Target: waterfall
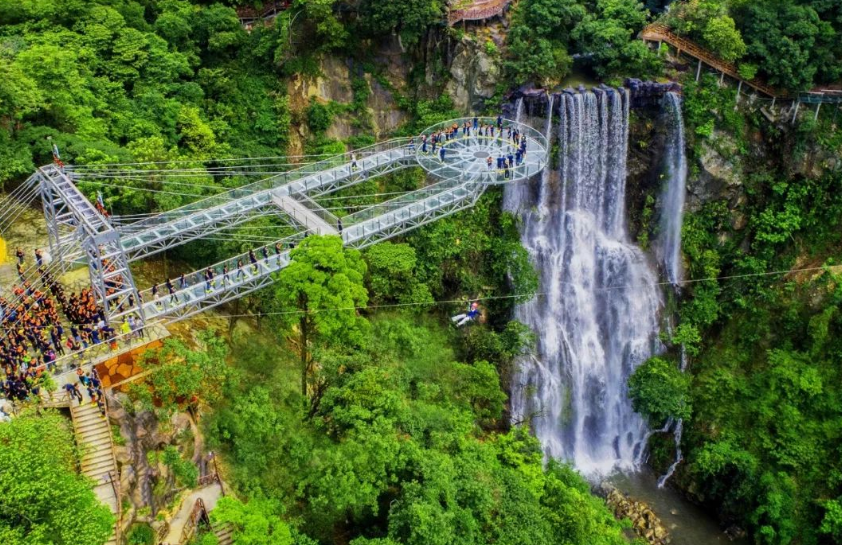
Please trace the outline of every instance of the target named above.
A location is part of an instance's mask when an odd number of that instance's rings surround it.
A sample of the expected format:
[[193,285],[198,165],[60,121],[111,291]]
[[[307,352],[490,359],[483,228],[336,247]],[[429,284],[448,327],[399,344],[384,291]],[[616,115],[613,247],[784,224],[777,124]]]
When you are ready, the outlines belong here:
[[647,432],[644,421],[632,410],[627,393],[626,379],[641,362],[660,350],[658,314],[662,304],[656,276],[641,250],[627,239],[625,220],[626,157],[628,142],[629,99],[624,89],[601,89],[583,93],[564,93],[559,96],[559,185],[542,176],[539,198],[548,205],[548,214],[537,213],[535,199],[526,191],[506,190],[505,209],[520,212],[523,220],[521,239],[540,275],[541,295],[516,308],[516,318],[531,327],[538,335],[536,353],[520,362],[512,400],[513,421],[531,421],[547,455],[572,461],[584,474],[605,474],[616,468],[635,468]]
[[[687,167],[685,151],[685,138],[680,96],[672,91],[664,96],[664,108],[669,130],[665,152],[665,161],[666,179],[661,200],[660,225],[660,233],[656,246],[656,250],[668,281],[676,288],[680,287],[683,277],[681,258],[681,233],[686,189]],[[684,458],[680,447],[683,430],[683,422],[680,418],[674,423],[673,432],[676,455],[673,462],[664,475],[659,478],[657,486],[662,488]],[[680,348],[680,371],[685,372],[687,365],[687,353],[683,344]]]
[[[548,202],[550,195],[550,185],[549,183],[552,167],[551,161],[547,161],[547,164],[542,173],[538,210],[540,215],[545,215],[549,213]],[[545,128],[544,134],[548,143],[551,142],[552,136],[553,116],[554,94],[548,95],[548,104]]]
[[676,456],[674,461],[670,466],[665,474],[658,479],[657,486],[658,488],[662,488],[666,483],[669,478],[673,475],[678,465],[683,459],[682,452],[680,446],[683,430],[683,420],[679,419],[675,424],[674,431],[674,442],[676,450]]
[[656,248],[660,263],[663,265],[667,280],[676,287],[682,281],[681,244],[681,233],[686,190],[687,166],[685,151],[685,139],[680,96],[672,91],[664,96],[664,103],[669,131],[665,152],[665,161],[666,179],[662,197],[660,217],[660,233]]

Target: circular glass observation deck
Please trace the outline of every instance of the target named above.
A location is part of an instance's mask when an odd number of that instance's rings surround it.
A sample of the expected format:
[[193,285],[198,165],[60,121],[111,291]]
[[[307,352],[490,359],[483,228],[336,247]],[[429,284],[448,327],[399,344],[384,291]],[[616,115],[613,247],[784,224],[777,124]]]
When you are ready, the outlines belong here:
[[[527,125],[504,119],[502,131],[498,128],[496,118],[478,116],[476,129],[472,117],[449,120],[430,127],[414,142],[417,161],[423,168],[436,177],[447,179],[459,178],[465,181],[473,181],[490,184],[500,184],[521,181],[541,172],[548,163],[548,144],[544,135]],[[522,142],[525,137],[525,152],[520,152],[523,148]],[[512,134],[517,130],[517,142]],[[436,136],[437,140],[434,147],[433,140]],[[426,142],[421,141],[426,135]]]

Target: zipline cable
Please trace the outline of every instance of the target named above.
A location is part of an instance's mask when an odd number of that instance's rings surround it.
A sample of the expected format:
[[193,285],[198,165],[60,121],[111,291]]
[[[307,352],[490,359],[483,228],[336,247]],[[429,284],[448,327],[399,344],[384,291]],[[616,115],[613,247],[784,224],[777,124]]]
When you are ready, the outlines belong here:
[[[446,300],[442,300],[427,302],[418,302],[372,305],[368,306],[340,307],[325,309],[316,309],[308,311],[297,310],[277,312],[227,315],[217,315],[217,317],[228,318],[266,316],[297,314],[306,314],[336,311],[365,310],[384,308],[394,308],[418,306],[432,306],[457,303],[462,304],[466,302],[500,300],[528,297],[539,297],[551,294],[543,292],[538,292],[533,294],[515,294]],[[812,271],[827,270],[827,267],[823,266],[757,273],[752,273],[695,279],[684,280],[677,283],[686,284],[742,278],[768,276]],[[636,287],[632,285],[611,286],[613,287],[594,288],[594,291],[606,291]],[[650,286],[670,286],[676,283],[663,281],[645,285]],[[582,287],[584,285],[568,282],[560,282],[565,285]]]

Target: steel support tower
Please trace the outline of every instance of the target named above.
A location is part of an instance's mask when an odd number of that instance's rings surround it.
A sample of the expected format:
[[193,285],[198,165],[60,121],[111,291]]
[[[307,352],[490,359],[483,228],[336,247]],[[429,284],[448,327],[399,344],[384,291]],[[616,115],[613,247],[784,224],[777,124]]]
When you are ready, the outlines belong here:
[[71,264],[67,253],[78,246],[88,263],[91,286],[98,301],[102,304],[108,322],[115,322],[132,314],[145,324],[145,314],[140,302],[139,295],[118,233],[81,192],[63,170],[54,164],[38,169],[36,176],[48,229],[49,243],[52,257],[63,272]]

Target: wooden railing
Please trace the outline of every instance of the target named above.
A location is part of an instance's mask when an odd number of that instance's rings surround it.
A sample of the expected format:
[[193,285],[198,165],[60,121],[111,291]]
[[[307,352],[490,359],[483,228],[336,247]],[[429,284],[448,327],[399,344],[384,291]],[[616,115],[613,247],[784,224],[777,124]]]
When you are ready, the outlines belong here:
[[157,539],[156,543],[159,543],[160,545],[164,545],[163,540],[167,534],[169,530],[169,524],[163,524],[158,527],[158,529],[156,533]]
[[189,518],[182,531],[179,541],[179,545],[182,545],[186,543],[192,538],[196,531],[200,522],[204,520],[209,523],[208,514],[203,501],[201,498],[197,498],[191,511]]
[[511,2],[511,0],[477,0],[464,8],[452,10],[448,14],[448,25],[452,26],[457,23],[463,21],[477,21],[489,19],[502,14],[506,8]]
[[200,477],[199,476],[197,483],[198,487],[203,487],[208,486],[214,483],[219,483],[220,481],[218,474],[216,472]]
[[262,8],[258,9],[253,7],[243,6],[237,8],[237,13],[238,17],[242,23],[254,22],[260,20],[264,20],[275,16],[289,8],[291,4],[291,0],[270,0],[265,2]]
[[674,33],[664,24],[650,24],[642,30],[640,35],[643,40],[648,41],[665,42],[695,58],[723,73],[773,98],[789,98],[786,92],[772,87],[759,78],[755,78],[751,80],[746,80],[739,75],[737,67],[732,63],[722,60],[712,53],[693,42]]

